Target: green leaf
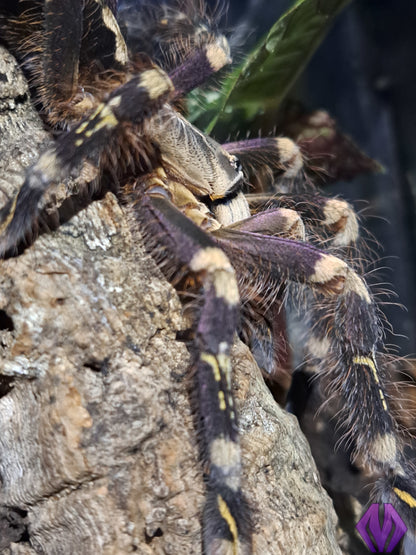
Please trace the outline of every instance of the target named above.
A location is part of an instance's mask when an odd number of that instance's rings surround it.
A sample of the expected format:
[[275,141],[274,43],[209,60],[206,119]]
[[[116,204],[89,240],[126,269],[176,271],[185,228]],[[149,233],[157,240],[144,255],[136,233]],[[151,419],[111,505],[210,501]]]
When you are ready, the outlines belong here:
[[209,108],[212,118],[206,128],[206,132],[211,132],[218,123],[225,123],[235,112],[248,121],[261,112],[265,113],[269,109],[277,109],[325,35],[335,16],[351,0],[297,0],[294,4],[273,26],[267,35],[240,66],[234,70],[226,80],[220,96]]

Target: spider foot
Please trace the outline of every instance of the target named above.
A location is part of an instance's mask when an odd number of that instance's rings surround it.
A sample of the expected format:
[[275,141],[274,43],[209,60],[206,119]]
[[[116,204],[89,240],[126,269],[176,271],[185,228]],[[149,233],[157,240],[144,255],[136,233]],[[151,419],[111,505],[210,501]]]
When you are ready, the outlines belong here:
[[208,492],[204,516],[204,550],[207,555],[250,555],[252,552],[249,532],[251,528],[249,521],[249,517],[247,504],[240,491],[236,492],[223,486]]
[[392,470],[385,478],[380,480],[376,485],[376,496],[384,503],[389,503],[393,505],[397,512],[404,522],[408,529],[407,534],[411,536],[414,542],[416,542],[416,474],[415,469],[404,463],[399,469]]

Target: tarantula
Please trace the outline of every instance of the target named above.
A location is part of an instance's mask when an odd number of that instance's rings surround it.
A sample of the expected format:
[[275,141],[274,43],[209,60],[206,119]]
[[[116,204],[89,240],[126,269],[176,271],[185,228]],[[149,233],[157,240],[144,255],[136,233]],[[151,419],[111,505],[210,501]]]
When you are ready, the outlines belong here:
[[[22,189],[0,209],[0,253],[3,257],[17,255],[23,243],[33,240],[48,195],[68,176],[80,175],[83,189],[115,190],[132,207],[137,224],[144,233],[147,247],[174,282],[188,274],[202,293],[194,336],[196,379],[202,446],[208,470],[204,516],[204,550],[208,553],[251,553],[251,515],[242,490],[238,420],[231,385],[230,347],[239,328],[240,304],[250,307],[249,314],[270,339],[260,341],[252,324],[243,330],[246,341],[252,345],[267,372],[273,363],[267,353],[269,340],[279,336],[284,299],[297,289],[290,284],[301,284],[313,292],[306,355],[310,364],[330,382],[331,389],[341,397],[348,440],[354,445],[354,457],[384,476],[379,482],[380,500],[393,503],[414,533],[416,494],[412,471],[403,457],[395,423],[390,414],[377,354],[381,334],[374,301],[366,283],[348,263],[305,240],[305,223],[314,227],[318,242],[343,247],[355,242],[359,233],[355,214],[345,201],[312,195],[308,204],[293,184],[302,177],[302,157],[294,142],[284,138],[257,139],[221,145],[192,126],[180,112],[180,99],[231,60],[226,39],[202,20],[200,11],[188,4],[187,12],[162,6],[147,9],[135,22],[125,16],[127,43],[117,21],[117,2],[101,0],[27,0],[10,2],[1,10],[0,36],[30,76],[34,97],[48,127],[59,132],[54,145],[46,150],[28,171]],[[244,195],[245,179],[241,162],[254,167],[260,162],[268,164],[289,192],[270,196]]]

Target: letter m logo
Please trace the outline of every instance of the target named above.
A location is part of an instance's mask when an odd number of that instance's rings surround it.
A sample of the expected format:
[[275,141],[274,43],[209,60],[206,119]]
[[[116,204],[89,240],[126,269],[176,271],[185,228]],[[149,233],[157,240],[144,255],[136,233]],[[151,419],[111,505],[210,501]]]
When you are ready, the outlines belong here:
[[380,513],[380,509],[383,505],[372,504],[357,524],[356,528],[366,544],[369,550],[374,553],[390,553],[396,546],[407,530],[406,526],[391,504],[384,504],[384,519]]

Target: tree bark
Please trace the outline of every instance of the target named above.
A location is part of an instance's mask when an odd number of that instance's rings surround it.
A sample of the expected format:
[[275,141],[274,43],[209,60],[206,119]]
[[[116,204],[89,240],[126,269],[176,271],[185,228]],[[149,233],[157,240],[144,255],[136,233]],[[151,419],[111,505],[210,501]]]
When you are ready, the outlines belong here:
[[[177,294],[144,250],[139,231],[131,226],[128,207],[122,207],[112,193],[91,204],[54,232],[43,235],[20,256],[0,262],[0,551],[1,555],[58,554],[201,554],[201,513],[204,502],[203,466],[200,460],[192,398],[192,375],[187,347],[175,335],[186,326]],[[244,469],[244,488],[254,516],[254,553],[261,555],[283,553],[339,553],[335,537],[336,518],[331,502],[322,487],[309,448],[294,417],[281,410],[272,398],[247,347],[237,340],[233,351],[234,376],[233,385],[239,410]],[[0,181],[1,205],[22,183],[26,168],[50,140],[31,104],[25,81],[10,56],[3,51],[0,56]]]

